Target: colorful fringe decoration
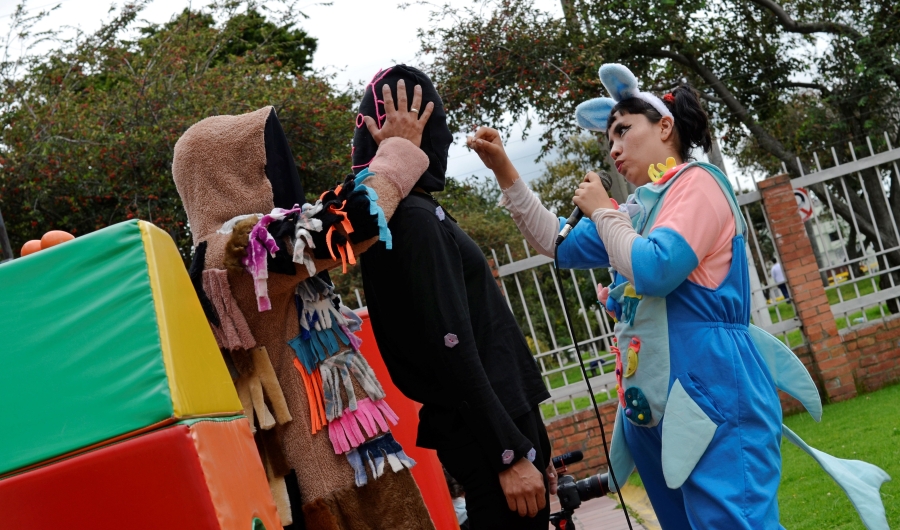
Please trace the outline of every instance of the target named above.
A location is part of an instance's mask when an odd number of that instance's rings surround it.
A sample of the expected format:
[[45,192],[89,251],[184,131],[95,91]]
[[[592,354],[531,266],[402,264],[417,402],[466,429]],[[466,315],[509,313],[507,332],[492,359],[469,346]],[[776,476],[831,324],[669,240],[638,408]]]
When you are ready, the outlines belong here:
[[326,416],[324,404],[323,382],[320,374],[317,370],[309,374],[301,364],[299,360],[295,358],[293,361],[295,367],[300,374],[306,390],[310,409],[310,421],[312,434],[315,434],[324,428],[328,422]]
[[328,423],[329,436],[336,454],[344,454],[366,442],[359,425],[362,425],[369,437],[375,436],[380,428],[383,433],[389,432],[388,420],[394,426],[400,419],[388,405],[385,400],[373,401],[368,397],[357,402],[357,411],[345,410],[342,416]]
[[379,197],[374,189],[364,186],[363,181],[370,176],[376,175],[367,168],[366,168],[355,176],[355,182],[358,190],[361,189],[366,191],[370,201],[370,214],[376,216],[379,230],[379,240],[384,242],[386,249],[392,249],[392,236],[388,226],[384,212],[380,205],[377,202]]
[[365,467],[367,463],[374,480],[383,477],[386,460],[393,472],[397,473],[404,468],[410,469],[417,464],[413,459],[406,455],[402,447],[394,438],[391,433],[387,433],[382,436],[361,444],[358,449],[352,449],[347,454],[348,461],[354,470],[356,487],[360,487],[368,483],[368,478]]
[[247,254],[241,262],[254,279],[254,286],[259,312],[271,310],[271,302],[268,296],[267,286],[268,270],[266,252],[274,257],[279,248],[277,242],[267,229],[273,221],[282,220],[290,214],[300,212],[302,208],[296,206],[289,210],[278,208],[273,209],[271,213],[262,217],[252,229],[249,238],[247,249]]

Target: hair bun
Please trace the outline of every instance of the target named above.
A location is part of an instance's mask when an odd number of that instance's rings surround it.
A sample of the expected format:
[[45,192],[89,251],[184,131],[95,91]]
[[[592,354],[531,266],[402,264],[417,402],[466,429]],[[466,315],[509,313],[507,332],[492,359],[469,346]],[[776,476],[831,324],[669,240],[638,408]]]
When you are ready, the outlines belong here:
[[[700,101],[698,93],[691,86],[683,84],[677,87],[663,98],[673,113],[675,126],[681,144],[681,151],[683,155],[689,154],[692,149],[696,147],[702,148],[704,152],[710,152],[712,141],[709,125],[709,118]],[[682,157],[687,159],[687,155]]]

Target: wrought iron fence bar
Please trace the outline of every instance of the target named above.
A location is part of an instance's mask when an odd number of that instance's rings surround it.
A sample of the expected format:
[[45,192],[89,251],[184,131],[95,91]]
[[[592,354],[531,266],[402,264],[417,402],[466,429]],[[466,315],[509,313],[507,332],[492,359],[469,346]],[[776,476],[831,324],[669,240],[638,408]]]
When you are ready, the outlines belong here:
[[[883,250],[877,251],[873,251],[873,253],[861,256],[862,257],[847,260],[841,264],[848,266],[860,261],[869,260],[887,254],[898,251],[900,251],[900,245]],[[819,272],[823,272],[827,269],[823,267],[819,269]],[[861,279],[868,277],[869,275],[858,278]],[[848,283],[853,280],[849,280],[842,283]],[[889,270],[893,270],[898,267],[894,267]]]
[[776,335],[780,333],[784,333],[801,328],[801,324],[798,318],[794,318],[774,323],[770,326],[757,325],[772,335]]
[[[864,181],[861,172],[857,171],[856,174],[870,217],[873,226],[876,227],[875,233],[878,244],[881,249],[884,250],[884,245],[882,241],[880,230],[876,229],[879,225],[875,218],[873,210],[871,205],[871,201]],[[852,142],[848,142],[852,158],[856,161],[856,157],[854,148]]]
[[[508,294],[502,274],[500,274],[499,277],[502,289],[504,296],[507,301],[508,306],[511,312],[513,311],[510,298]],[[495,267],[497,267],[499,273],[500,267],[501,269],[497,255],[493,247],[491,250],[494,261]]]
[[[612,334],[612,330],[608,324],[605,316],[601,315],[601,314],[592,303],[592,307],[594,307],[595,317],[598,321],[598,325],[601,331],[601,336],[603,339],[607,350],[611,349],[610,348],[609,336]],[[590,278],[591,278],[592,285],[598,285],[599,283],[596,278],[593,269],[589,269]]]
[[[530,311],[527,304],[521,284],[517,273],[514,276],[515,281],[526,318],[532,339],[534,343],[534,347],[537,353],[540,353],[540,345],[536,335],[530,315]],[[513,259],[509,245],[507,243],[506,248],[510,262]]]
[[[749,229],[756,249],[756,253],[762,268],[766,284],[765,286],[761,285],[759,291],[764,299],[768,302],[768,297],[766,290],[777,286],[773,285],[769,287],[769,282],[773,280],[769,276],[769,272],[756,234],[756,230]],[[745,222],[747,226],[752,228],[752,225],[749,209],[746,205],[744,208]],[[752,310],[755,314],[763,311],[768,311],[769,305],[768,303],[761,307],[753,307]],[[748,255],[749,266],[756,267],[752,262],[752,255]],[[776,316],[780,322],[781,316],[780,312],[776,310]],[[751,303],[756,299],[751,295]],[[751,294],[757,292],[755,289]]]
[[[848,189],[844,178],[843,176],[839,178],[844,193],[848,208],[850,209],[850,214],[857,236],[857,240],[859,240],[861,236],[865,237],[860,231],[858,225],[855,212],[853,208]],[[861,295],[855,282],[853,283],[857,298]],[[850,278],[852,279],[854,275],[852,267],[849,267]],[[837,159],[836,152],[832,146],[832,150],[836,161]],[[865,246],[861,245],[864,254]]]
[[[896,216],[896,212],[890,212],[890,203],[881,178],[877,173],[878,179],[878,187],[881,193],[882,198],[889,211],[890,215],[889,215],[892,227],[894,231],[895,240],[900,244],[900,230],[898,230],[898,226],[895,218]],[[870,153],[874,155],[873,147],[870,139],[867,135],[867,143]],[[892,286],[893,284],[893,278],[891,278]],[[894,162],[895,166],[896,162]]]
[[891,299],[900,297],[900,287],[892,287],[890,288],[881,290],[841,303],[833,305],[832,309],[834,313],[848,314],[869,306],[879,305],[884,302]]
[[580,291],[580,286],[574,269],[570,269],[571,274],[573,283],[579,304],[584,320],[587,329],[588,335],[590,339],[594,339],[593,331],[591,327],[586,308],[583,301],[583,298]]
[[553,263],[553,258],[542,255],[537,255],[532,257],[517,261],[498,267],[498,272],[501,277],[507,276],[535,267],[545,264]]
[[[571,344],[543,352],[539,356],[535,354],[535,357],[545,357],[562,353],[568,350],[574,351],[575,347]],[[579,341],[579,346],[586,347],[603,339],[600,337],[595,337],[595,338]],[[557,371],[561,369],[567,369],[573,367],[577,367],[578,363],[571,363],[564,365],[561,362],[561,367],[558,369],[551,369]],[[615,357],[611,352],[603,355],[597,355],[596,358]]]
[[802,187],[807,187],[816,184],[838,177],[846,175],[900,159],[900,148],[889,150],[876,155],[857,160],[846,164],[840,164],[835,154],[835,165],[834,167],[813,173],[791,180],[791,184],[794,189]]
[[[535,286],[545,318],[546,323],[553,347],[557,348],[558,346],[554,331],[550,319],[549,312],[547,308],[536,272],[536,267],[531,269],[531,271]],[[530,259],[530,250],[527,241],[523,240],[523,244],[525,248],[526,257]]]
[[[587,394],[587,383],[583,380],[565,387],[559,387],[555,389],[549,390],[550,395],[550,399],[555,400],[566,397],[572,397],[582,393]],[[608,388],[610,385],[615,384],[615,376],[613,372],[608,372],[601,375],[589,378],[593,388],[597,389],[601,386]],[[575,410],[574,405],[572,410]]]
[[742,206],[748,205],[761,200],[761,193],[758,191],[751,191],[736,196],[738,204]]
[[[831,194],[825,185],[823,186],[825,197],[828,204],[830,214],[835,227],[843,254],[843,259],[845,264],[848,262],[849,258],[847,251],[847,244],[843,236],[840,223],[838,220],[831,197]],[[818,159],[817,154],[814,153],[817,167],[821,171],[821,166]],[[838,297],[840,301],[843,301],[842,291],[838,290]],[[832,272],[832,276],[835,283],[837,286],[837,279]]]

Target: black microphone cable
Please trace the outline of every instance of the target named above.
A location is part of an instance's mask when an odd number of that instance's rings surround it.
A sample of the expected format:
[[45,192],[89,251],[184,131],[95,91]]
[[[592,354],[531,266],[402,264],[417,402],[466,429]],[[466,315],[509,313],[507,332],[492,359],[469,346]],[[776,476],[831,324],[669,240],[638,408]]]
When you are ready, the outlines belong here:
[[[617,480],[614,471],[610,457],[605,431],[599,409],[582,356],[581,352],[568,309],[568,304],[561,280],[561,271],[559,265],[558,257],[559,243],[554,248],[554,267],[556,271],[555,277],[556,285],[562,299],[562,303],[567,324],[575,348],[579,363],[589,394],[600,429],[604,452],[606,458],[610,476],[616,488],[616,492],[625,515],[629,530],[633,530],[629,515]],[[578,288],[576,283],[575,288]]]

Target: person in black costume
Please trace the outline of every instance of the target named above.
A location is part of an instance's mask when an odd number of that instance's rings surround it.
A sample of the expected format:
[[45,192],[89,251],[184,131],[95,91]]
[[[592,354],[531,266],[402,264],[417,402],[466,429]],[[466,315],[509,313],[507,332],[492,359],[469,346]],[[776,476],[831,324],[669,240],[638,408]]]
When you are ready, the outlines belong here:
[[465,488],[468,515],[473,529],[547,529],[549,514],[548,493],[555,493],[556,476],[551,463],[549,439],[537,406],[549,395],[524,337],[507,304],[478,245],[460,229],[454,219],[429,193],[444,190],[448,148],[452,140],[441,100],[428,76],[415,68],[399,65],[378,73],[366,89],[353,142],[353,168],[358,172],[367,166],[378,148],[370,129],[377,130],[377,117],[385,115],[380,96],[384,84],[394,87],[403,78],[411,101],[413,87],[421,85],[424,105],[432,101],[435,107],[423,134],[421,149],[428,155],[430,164],[411,194],[401,202],[389,223],[393,241],[391,250],[380,241],[360,257],[367,305],[375,337],[394,384],[408,397],[422,404],[417,445],[434,449],[445,468]]

